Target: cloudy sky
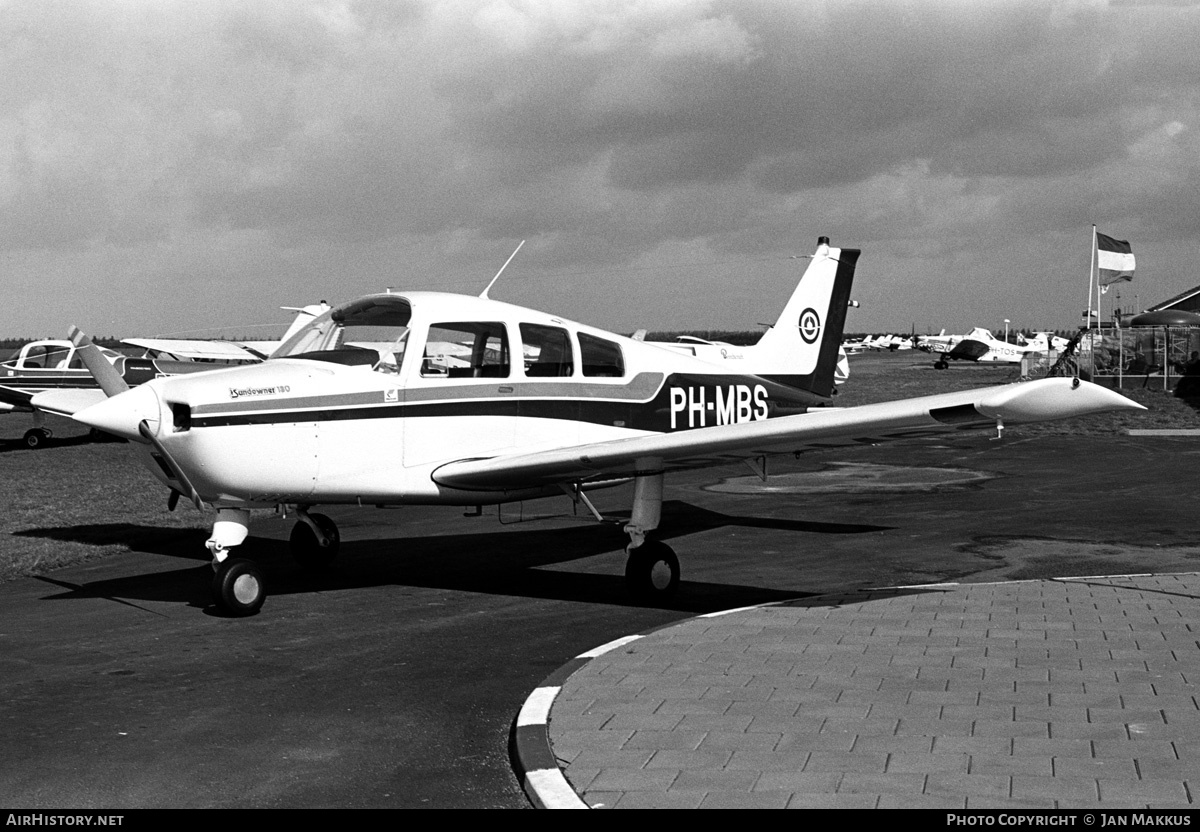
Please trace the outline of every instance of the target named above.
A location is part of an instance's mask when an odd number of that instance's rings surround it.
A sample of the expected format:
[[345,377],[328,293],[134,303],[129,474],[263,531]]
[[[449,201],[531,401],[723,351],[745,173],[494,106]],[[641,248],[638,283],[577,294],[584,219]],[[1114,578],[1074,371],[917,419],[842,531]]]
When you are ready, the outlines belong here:
[[72,322],[96,334],[276,334],[289,317],[277,308],[325,299],[335,303],[390,286],[478,293],[521,240],[528,240],[491,295],[613,329],[749,328],[775,318],[820,234],[862,251],[847,331],[965,331],[972,326],[1074,327],[1086,302],[1092,228],[1131,241],[1138,265],[1135,282],[1120,285],[1122,307],[1147,306],[1200,283],[1200,5],[1194,2],[877,0],[688,2],[669,0],[419,2],[415,0],[0,0],[0,336],[61,335]]

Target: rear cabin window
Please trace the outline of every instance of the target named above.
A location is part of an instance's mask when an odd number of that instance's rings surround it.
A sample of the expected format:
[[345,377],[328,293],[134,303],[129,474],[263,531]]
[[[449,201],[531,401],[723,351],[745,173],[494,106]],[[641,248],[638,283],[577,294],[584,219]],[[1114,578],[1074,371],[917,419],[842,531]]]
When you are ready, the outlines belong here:
[[566,330],[556,327],[522,323],[520,327],[523,349],[524,368],[526,377],[567,377],[572,375],[574,370],[573,352],[569,335]]
[[625,372],[622,352],[620,346],[616,343],[580,332],[579,341],[581,354],[583,375],[589,377],[622,377]]
[[435,324],[429,328],[421,370],[422,377],[433,378],[508,378],[510,368],[508,343],[504,325],[498,322],[453,322]]

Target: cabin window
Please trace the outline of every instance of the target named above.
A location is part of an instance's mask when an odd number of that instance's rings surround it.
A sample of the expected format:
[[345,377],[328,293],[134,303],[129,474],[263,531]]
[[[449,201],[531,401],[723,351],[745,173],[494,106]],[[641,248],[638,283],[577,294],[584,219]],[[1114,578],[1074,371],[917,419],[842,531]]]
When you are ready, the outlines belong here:
[[568,332],[562,328],[540,325],[522,323],[520,327],[523,349],[524,368],[527,377],[566,377],[573,375],[573,352]]
[[581,354],[583,375],[589,377],[623,377],[625,372],[622,352],[619,344],[580,332],[579,341]]
[[509,376],[509,353],[505,327],[499,322],[436,323],[429,328],[420,375],[429,378],[501,378]]
[[29,349],[21,366],[29,368],[54,369],[66,369],[70,349],[59,345],[37,345]]

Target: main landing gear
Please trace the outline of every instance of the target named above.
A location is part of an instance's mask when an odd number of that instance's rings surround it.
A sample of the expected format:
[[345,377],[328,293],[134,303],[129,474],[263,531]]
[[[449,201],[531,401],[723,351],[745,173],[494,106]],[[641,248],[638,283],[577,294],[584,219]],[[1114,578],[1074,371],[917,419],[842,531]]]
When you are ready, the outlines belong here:
[[[244,541],[248,534],[249,511],[245,509],[221,508],[206,546],[213,555],[214,574],[211,593],[217,606],[233,616],[249,616],[258,612],[266,598],[265,582],[262,570],[252,561],[242,558],[230,558],[230,550]],[[293,528],[289,542],[292,555],[302,567],[313,569],[328,565],[340,549],[340,535],[336,524],[328,516],[297,507],[295,511],[299,519]]]
[[25,432],[24,437],[24,441],[27,447],[31,449],[36,449],[43,446],[52,435],[52,431],[45,428],[33,428]]
[[660,521],[663,492],[663,473],[658,473],[635,478],[633,508],[630,520],[623,529],[631,538],[626,550],[628,557],[625,572],[627,587],[634,598],[643,602],[652,602],[667,599],[677,591],[680,578],[680,568],[677,556],[667,544],[646,537],[649,533],[657,529]]
[[334,559],[340,547],[340,536],[336,525],[333,520],[324,514],[316,513],[310,514],[305,509],[296,508],[296,514],[300,518],[294,526],[289,539],[291,555],[304,568],[313,569],[325,567]]

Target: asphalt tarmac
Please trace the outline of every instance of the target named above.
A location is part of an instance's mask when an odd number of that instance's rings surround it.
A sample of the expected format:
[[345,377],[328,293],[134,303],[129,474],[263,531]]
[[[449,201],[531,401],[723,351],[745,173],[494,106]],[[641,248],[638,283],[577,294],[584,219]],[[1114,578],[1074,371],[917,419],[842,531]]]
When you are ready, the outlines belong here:
[[[625,636],[656,630],[716,611],[879,588],[950,581],[980,584],[1070,576],[1191,573],[1198,566],[1196,440],[1184,437],[1044,437],[995,441],[980,433],[773,461],[769,482],[761,484],[744,466],[698,472],[668,480],[663,528],[684,565],[682,590],[668,607],[641,607],[629,602],[623,588],[623,535],[573,513],[566,499],[511,506],[469,520],[455,509],[332,509],[344,538],[340,559],[325,576],[309,576],[290,563],[285,544],[290,522],[256,521],[246,553],[267,566],[270,596],[261,613],[250,619],[221,618],[211,606],[204,534],[181,534],[178,541],[0,585],[0,739],[0,801],[10,808],[273,807],[528,807],[519,755],[513,753],[514,721],[532,691],[580,654]],[[628,492],[615,488],[597,496],[602,512],[628,511]],[[70,464],[70,447],[28,453],[31,465]],[[120,518],[96,517],[98,527]]]

